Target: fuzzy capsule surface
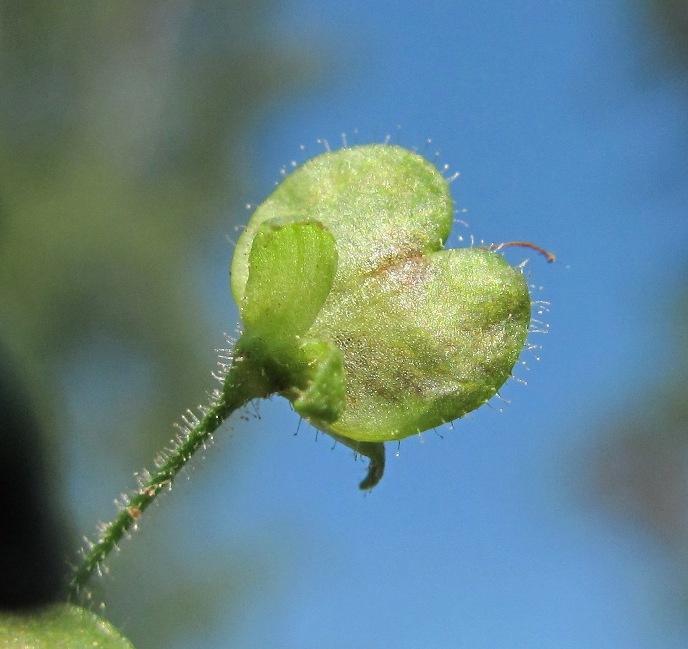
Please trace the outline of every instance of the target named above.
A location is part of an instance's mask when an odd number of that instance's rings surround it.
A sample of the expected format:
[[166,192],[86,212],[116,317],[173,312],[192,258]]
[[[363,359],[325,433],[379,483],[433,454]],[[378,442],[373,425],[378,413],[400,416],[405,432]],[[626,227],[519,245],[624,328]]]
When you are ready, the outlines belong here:
[[496,252],[477,248],[444,249],[454,219],[448,180],[424,157],[398,146],[366,144],[317,155],[287,176],[255,211],[237,243],[231,269],[231,286],[243,320],[245,345],[261,371],[276,373],[275,390],[291,400],[296,410],[317,427],[336,436],[362,442],[382,442],[398,440],[464,416],[493,397],[509,377],[524,346],[530,321],[531,301],[525,276]]

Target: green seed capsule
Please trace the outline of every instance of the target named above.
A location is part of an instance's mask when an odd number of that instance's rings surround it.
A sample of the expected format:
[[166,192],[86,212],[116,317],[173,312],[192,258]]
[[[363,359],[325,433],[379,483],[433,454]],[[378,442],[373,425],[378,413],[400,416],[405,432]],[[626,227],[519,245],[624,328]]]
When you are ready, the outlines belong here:
[[530,296],[524,276],[493,250],[473,248],[443,249],[453,223],[453,205],[447,181],[431,163],[414,153],[397,146],[369,145],[325,153],[312,159],[289,175],[257,209],[238,241],[232,265],[231,284],[245,326],[242,347],[273,378],[275,390],[291,400],[296,410],[315,426],[353,445],[398,440],[463,416],[491,398],[508,378],[524,345],[530,321]]

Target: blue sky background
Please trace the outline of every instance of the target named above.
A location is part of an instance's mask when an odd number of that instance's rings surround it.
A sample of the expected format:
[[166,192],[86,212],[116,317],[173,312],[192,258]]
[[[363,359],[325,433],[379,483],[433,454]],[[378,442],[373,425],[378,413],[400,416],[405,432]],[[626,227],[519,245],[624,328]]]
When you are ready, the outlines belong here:
[[[642,15],[631,2],[489,3],[475,1],[418,3],[286,2],[274,29],[323,51],[323,83],[256,118],[256,129],[247,140],[247,155],[257,174],[254,204],[269,192],[281,166],[320,151],[319,137],[337,146],[344,132],[361,142],[380,141],[389,133],[402,144],[417,147],[462,173],[453,188],[457,208],[467,208],[468,233],[489,242],[528,239],[556,251],[559,261],[552,267],[535,257],[529,267],[538,298],[550,301],[549,334],[531,339],[543,346],[540,362],[525,354],[530,369],[517,372],[529,385],[510,383],[504,391],[509,407],[484,408],[448,429],[404,441],[397,458],[392,451],[384,481],[367,497],[355,488],[365,469],[343,447],[335,448],[304,425],[296,438],[297,419],[280,400],[261,406],[261,418],[232,436],[195,476],[225,491],[214,504],[194,513],[198,534],[213,544],[264,546],[268,563],[261,575],[246,575],[254,584],[244,616],[207,638],[223,647],[228,637],[240,647],[443,647],[683,648],[688,626],[680,608],[670,562],[652,538],[606,514],[590,493],[590,453],[614,416],[641,395],[671,360],[668,320],[673,288],[686,262],[686,188],[679,183],[686,103],[679,83],[651,68],[655,45]],[[222,455],[246,444],[241,473],[228,480],[222,475]],[[517,263],[524,254],[514,249],[508,256]]]
[[[486,407],[447,428],[403,441],[397,456],[390,446],[386,477],[372,493],[363,494],[356,488],[366,469],[350,452],[302,425],[283,400],[260,404],[260,419],[234,423],[174,496],[174,507],[156,507],[136,543],[144,543],[156,526],[178,538],[179,551],[198,554],[199,570],[224,569],[203,561],[226,555],[235,581],[248,584],[239,617],[219,614],[217,627],[200,624],[175,646],[265,648],[522,648],[672,649],[685,646],[688,625],[669,557],[650,535],[604,511],[591,489],[591,462],[605,429],[671,366],[671,297],[685,267],[688,232],[682,144],[686,130],[686,94],[680,81],[652,66],[657,46],[635,2],[611,1],[485,3],[478,0],[412,3],[295,0],[283,3],[273,24],[276,37],[292,39],[319,54],[322,80],[255,117],[255,129],[245,135],[246,161],[256,180],[242,202],[258,203],[270,192],[282,166],[320,152],[319,137],[338,147],[343,132],[362,143],[394,139],[462,172],[451,188],[469,226],[454,233],[490,242],[531,240],[557,253],[556,265],[535,256],[528,267],[537,298],[551,302],[548,335],[532,335],[542,352],[523,356],[529,367],[516,372],[528,385],[510,382],[502,392],[511,403]],[[199,290],[208,291],[217,307],[218,330],[233,331],[237,316],[226,283],[227,245],[222,241]],[[513,249],[507,258],[518,264],[528,252]],[[233,453],[243,458],[228,468]]]

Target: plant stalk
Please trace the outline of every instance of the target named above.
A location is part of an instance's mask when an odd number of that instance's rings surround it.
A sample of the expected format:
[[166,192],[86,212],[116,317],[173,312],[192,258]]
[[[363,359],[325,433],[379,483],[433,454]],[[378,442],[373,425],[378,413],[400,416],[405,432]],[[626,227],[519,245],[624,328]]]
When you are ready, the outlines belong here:
[[76,568],[68,585],[70,597],[77,597],[92,574],[101,571],[103,562],[128,531],[137,524],[138,520],[163,489],[169,488],[180,471],[218,428],[225,421],[237,410],[253,399],[267,397],[271,392],[260,379],[260,373],[252,372],[251,364],[238,357],[229,367],[222,391],[217,391],[213,402],[205,411],[201,420],[193,416],[184,418],[183,432],[171,449],[160,455],[153,472],[144,471],[139,477],[140,486],[125,502],[117,516],[110,522],[100,528],[97,540],[89,545],[82,561]]

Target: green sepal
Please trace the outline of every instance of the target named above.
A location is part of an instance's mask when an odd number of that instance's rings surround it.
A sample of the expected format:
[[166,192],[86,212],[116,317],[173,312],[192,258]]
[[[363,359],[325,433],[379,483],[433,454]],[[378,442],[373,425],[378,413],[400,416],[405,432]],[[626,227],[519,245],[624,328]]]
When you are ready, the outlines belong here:
[[253,374],[265,377],[268,392],[282,395],[291,401],[295,410],[304,418],[313,422],[329,423],[338,419],[343,412],[346,391],[345,376],[341,351],[335,344],[312,338],[306,339],[295,336],[288,340],[253,335],[245,333],[237,345],[238,358]]
[[248,258],[248,276],[243,294],[237,298],[243,323],[247,333],[277,340],[289,340],[304,333],[313,323],[330,291],[337,266],[337,251],[333,235],[317,220],[289,219],[272,219],[261,224],[254,237]]
[[243,357],[250,358],[253,366],[262,368],[265,375],[270,377],[274,391],[288,398],[297,412],[306,419],[327,422],[335,421],[341,414],[345,397],[345,383],[341,351],[333,343],[301,336],[312,326],[330,291],[337,267],[337,250],[333,236],[318,220],[294,218],[273,218],[262,223],[256,231],[248,257],[248,277],[239,306],[245,330],[241,346]]
[[336,421],[341,415],[345,405],[346,385],[342,353],[335,344],[313,339],[300,342],[299,354],[301,357],[298,371],[294,373],[295,385],[283,393],[291,402],[296,412],[307,420],[330,423]]

